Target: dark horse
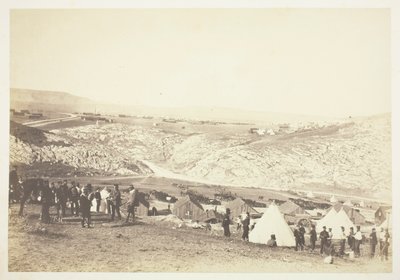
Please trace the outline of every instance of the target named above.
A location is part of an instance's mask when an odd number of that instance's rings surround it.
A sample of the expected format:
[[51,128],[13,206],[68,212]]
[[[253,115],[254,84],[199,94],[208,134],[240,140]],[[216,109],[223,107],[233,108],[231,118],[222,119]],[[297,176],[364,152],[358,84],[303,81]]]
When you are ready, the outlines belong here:
[[29,178],[31,179],[27,179],[21,184],[22,188],[22,196],[20,202],[20,208],[19,215],[22,216],[23,214],[24,205],[25,203],[31,195],[32,193],[33,195],[38,196],[40,192],[45,185],[45,180],[40,178]]

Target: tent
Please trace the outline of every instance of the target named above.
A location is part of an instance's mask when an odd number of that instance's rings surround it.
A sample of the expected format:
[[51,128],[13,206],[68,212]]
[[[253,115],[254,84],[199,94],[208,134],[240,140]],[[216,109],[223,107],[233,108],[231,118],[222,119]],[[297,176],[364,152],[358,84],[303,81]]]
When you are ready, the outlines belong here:
[[290,247],[295,246],[295,239],[292,231],[286,222],[278,207],[273,202],[267,209],[262,216],[255,225],[254,229],[250,232],[249,237],[249,241],[253,243],[266,244],[272,234],[275,234],[276,240],[278,246],[286,246]]
[[334,203],[338,202],[338,201],[335,196],[332,196],[330,199],[331,204],[332,203]]
[[323,230],[323,226],[327,226],[326,227],[327,232],[329,228],[332,228],[333,238],[334,239],[340,239],[342,230],[341,229],[342,225],[345,229],[345,233],[348,234],[349,232],[350,227],[356,228],[349,218],[343,208],[338,213],[333,207],[324,218],[317,222],[317,233],[321,232]]

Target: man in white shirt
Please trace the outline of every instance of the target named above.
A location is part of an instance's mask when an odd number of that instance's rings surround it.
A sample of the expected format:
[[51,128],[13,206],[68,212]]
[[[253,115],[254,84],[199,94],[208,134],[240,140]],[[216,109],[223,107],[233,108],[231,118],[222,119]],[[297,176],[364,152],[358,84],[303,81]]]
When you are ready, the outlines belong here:
[[360,257],[360,247],[362,240],[362,235],[360,230],[360,226],[357,226],[357,231],[354,236],[355,240],[355,251],[354,249],[355,255],[356,257]]
[[342,226],[341,225],[341,230],[342,230],[340,238],[340,247],[339,256],[342,257],[344,256],[345,244],[346,244],[347,236],[345,232],[345,228]]

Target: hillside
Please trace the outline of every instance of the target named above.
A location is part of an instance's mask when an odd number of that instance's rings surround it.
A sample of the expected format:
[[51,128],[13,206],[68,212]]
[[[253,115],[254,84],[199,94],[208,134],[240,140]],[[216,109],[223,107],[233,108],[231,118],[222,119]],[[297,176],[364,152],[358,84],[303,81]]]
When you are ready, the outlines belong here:
[[27,163],[44,162],[61,163],[76,169],[85,168],[101,171],[105,174],[138,175],[148,174],[165,170],[165,176],[171,176],[171,171],[196,180],[205,180],[218,184],[225,184],[249,187],[327,191],[357,195],[361,192],[380,198],[391,198],[391,130],[390,115],[381,115],[368,118],[360,118],[305,131],[300,131],[272,136],[256,136],[249,134],[247,130],[235,133],[221,125],[217,133],[205,133],[181,134],[158,127],[147,127],[117,123],[109,124],[80,126],[55,130],[45,134],[49,142],[64,141],[68,146],[50,144],[42,146],[24,140],[18,141],[12,134],[10,147],[11,163]]
[[19,89],[11,88],[10,91],[10,107],[17,110],[26,109],[35,111],[42,110],[49,111],[72,112],[78,109],[86,110],[93,102],[86,98],[79,97],[68,93],[63,92],[51,91],[36,90],[26,89]]

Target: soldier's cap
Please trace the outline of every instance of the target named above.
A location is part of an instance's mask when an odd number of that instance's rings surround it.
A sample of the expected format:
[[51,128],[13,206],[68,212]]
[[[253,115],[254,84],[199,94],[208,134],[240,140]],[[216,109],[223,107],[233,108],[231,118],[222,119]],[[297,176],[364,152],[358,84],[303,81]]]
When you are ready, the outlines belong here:
[[323,229],[326,229],[326,226],[323,226]]

